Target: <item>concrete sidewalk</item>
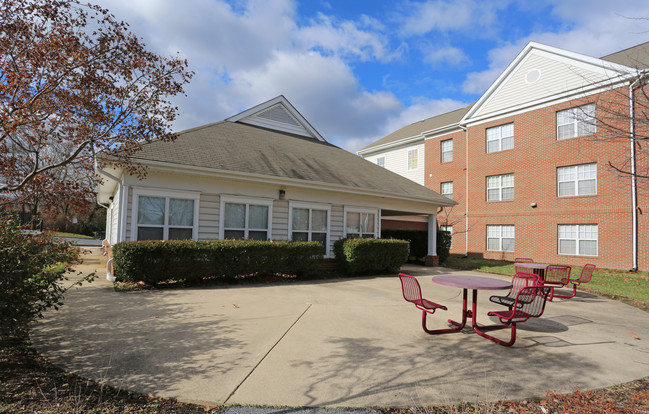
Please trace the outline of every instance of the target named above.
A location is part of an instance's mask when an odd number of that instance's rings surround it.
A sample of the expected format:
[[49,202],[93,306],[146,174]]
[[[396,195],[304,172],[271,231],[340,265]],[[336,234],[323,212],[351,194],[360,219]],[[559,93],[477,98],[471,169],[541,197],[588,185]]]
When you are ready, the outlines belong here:
[[[101,279],[70,291],[60,311],[50,313],[33,327],[32,338],[36,347],[54,363],[76,373],[131,390],[203,404],[239,404],[326,407],[422,406],[463,401],[492,401],[546,396],[545,390],[564,391],[605,387],[644,377],[649,370],[649,318],[647,313],[615,301],[581,292],[571,300],[556,299],[548,305],[544,317],[520,325],[516,344],[511,349],[500,346],[466,329],[460,333],[431,336],[421,331],[421,312],[403,300],[397,275],[265,285],[249,285],[119,293],[105,279],[105,262],[94,257],[83,268],[84,272],[97,268]],[[461,273],[442,268],[407,267],[403,270],[418,277],[425,296],[450,308],[429,317],[429,327],[446,327],[447,318],[460,318],[461,290],[430,283],[430,275],[446,273]],[[491,291],[479,292],[478,319],[483,325],[491,323],[485,312],[499,307],[487,301]],[[505,338],[510,331],[501,331],[495,334]]]

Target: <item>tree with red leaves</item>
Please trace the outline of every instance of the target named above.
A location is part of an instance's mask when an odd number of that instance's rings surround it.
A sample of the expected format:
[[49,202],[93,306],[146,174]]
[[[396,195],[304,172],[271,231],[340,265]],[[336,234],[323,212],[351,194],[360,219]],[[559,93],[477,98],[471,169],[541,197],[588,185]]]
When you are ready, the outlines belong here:
[[65,197],[81,201],[88,200],[92,188],[80,184],[79,177],[94,176],[93,167],[95,153],[112,152],[111,161],[127,168],[131,173],[144,174],[144,170],[131,162],[131,156],[146,142],[156,139],[171,141],[175,138],[170,129],[178,111],[168,99],[183,92],[183,88],[193,75],[186,61],[178,57],[165,58],[147,50],[141,40],[129,31],[128,24],[117,20],[109,11],[96,5],[79,3],[73,0],[0,0],[0,196],[5,201],[27,200],[36,193],[42,202],[47,198]]

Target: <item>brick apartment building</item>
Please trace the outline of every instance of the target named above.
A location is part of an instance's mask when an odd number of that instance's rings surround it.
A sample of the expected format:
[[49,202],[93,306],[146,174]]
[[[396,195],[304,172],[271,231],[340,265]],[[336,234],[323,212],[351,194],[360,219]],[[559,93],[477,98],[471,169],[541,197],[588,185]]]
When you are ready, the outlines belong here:
[[[532,257],[535,261],[576,265],[591,263],[604,268],[649,270],[649,224],[645,215],[649,212],[649,186],[643,179],[636,182],[610,165],[629,170],[633,159],[638,173],[646,176],[649,163],[631,137],[647,137],[647,103],[645,71],[649,66],[649,42],[602,58],[595,58],[536,43],[529,43],[479,100],[465,108],[408,125],[359,151],[363,157],[454,199],[458,204],[437,213],[437,224],[453,233],[452,254],[511,260],[517,257]],[[395,218],[382,220],[382,228],[426,228],[426,219]]]

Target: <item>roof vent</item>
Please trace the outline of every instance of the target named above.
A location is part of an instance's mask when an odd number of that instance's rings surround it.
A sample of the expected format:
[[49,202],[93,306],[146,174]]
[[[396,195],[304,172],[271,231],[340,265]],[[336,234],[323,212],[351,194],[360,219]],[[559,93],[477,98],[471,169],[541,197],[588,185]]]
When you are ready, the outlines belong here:
[[538,81],[541,77],[541,71],[538,69],[531,69],[527,74],[525,78],[526,83],[531,84],[532,84]]
[[258,114],[257,116],[263,118],[279,122],[297,126],[300,126],[299,122],[281,105],[276,105],[269,109]]

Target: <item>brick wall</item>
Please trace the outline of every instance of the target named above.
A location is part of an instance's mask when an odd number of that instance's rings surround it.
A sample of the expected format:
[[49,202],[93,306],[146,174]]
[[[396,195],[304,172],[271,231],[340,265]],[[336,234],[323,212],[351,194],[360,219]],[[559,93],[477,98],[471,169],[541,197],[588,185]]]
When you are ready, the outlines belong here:
[[[454,199],[461,204],[437,216],[439,223],[453,225],[454,235],[452,253],[511,260],[516,257],[533,257],[535,261],[579,265],[593,263],[600,267],[627,269],[632,268],[632,216],[630,179],[609,166],[609,162],[622,166],[629,155],[630,145],[628,139],[614,139],[603,125],[599,125],[597,134],[562,140],[556,140],[556,111],[596,102],[598,118],[609,112],[628,114],[628,99],[625,88],[615,91],[611,91],[468,127],[468,166],[466,160],[466,133],[462,131],[426,140],[425,184],[432,189],[439,192],[441,182],[454,181]],[[598,224],[598,257],[558,255],[558,224]],[[597,196],[557,197],[557,167],[587,164],[597,163]],[[515,252],[486,251],[486,225],[515,225]],[[486,176],[514,173],[514,201],[486,202]],[[486,128],[514,122],[514,149],[486,154]],[[647,247],[649,225],[643,215],[639,215],[640,236],[639,261],[640,269],[649,270],[649,255]],[[454,160],[449,163],[440,163],[440,141],[449,138],[454,139]],[[640,185],[639,205],[643,211],[649,211],[646,185]],[[624,130],[628,130],[628,119],[616,119],[607,116],[605,121]],[[465,230],[467,203],[468,207],[468,234],[464,234]],[[468,193],[466,189],[466,168],[468,168]],[[639,157],[644,169],[648,162]],[[468,247],[465,241],[468,235]]]

